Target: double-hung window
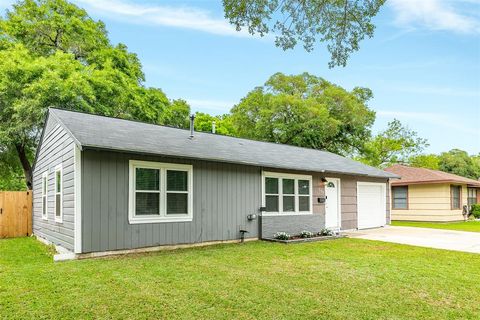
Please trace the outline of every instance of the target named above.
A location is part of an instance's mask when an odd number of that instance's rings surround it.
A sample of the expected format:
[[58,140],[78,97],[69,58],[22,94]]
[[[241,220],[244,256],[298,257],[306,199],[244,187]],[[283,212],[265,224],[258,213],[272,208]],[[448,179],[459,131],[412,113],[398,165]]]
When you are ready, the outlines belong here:
[[392,187],[392,197],[393,199],[392,204],[392,209],[408,209],[408,186],[396,186]]
[[192,221],[192,166],[190,165],[151,162],[130,160],[129,169],[129,223],[136,223],[175,222],[185,221]]
[[311,176],[275,173],[271,172],[264,172],[264,183],[263,187],[264,193],[264,199],[265,215],[279,214],[306,214],[311,213],[311,202],[312,196],[311,192],[312,188],[312,180]]
[[48,197],[48,172],[42,173],[42,218],[46,220],[48,219],[48,201],[47,203]]
[[54,193],[55,207],[54,205],[55,221],[58,222],[62,222],[63,218],[63,195],[62,197],[63,184],[62,169],[61,165],[60,165],[55,168],[55,176],[54,174],[55,180],[54,189]]
[[468,196],[468,200],[467,202],[469,207],[477,203],[477,189],[473,188],[468,188],[467,191]]
[[452,185],[451,188],[451,209],[461,209],[461,194],[462,190],[461,186],[456,186]]

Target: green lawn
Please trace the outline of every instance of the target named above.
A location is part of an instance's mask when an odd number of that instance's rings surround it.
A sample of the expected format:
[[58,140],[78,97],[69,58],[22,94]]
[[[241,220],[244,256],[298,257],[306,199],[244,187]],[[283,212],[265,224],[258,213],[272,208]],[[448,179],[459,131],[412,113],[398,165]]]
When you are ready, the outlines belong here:
[[0,240],[0,318],[36,319],[41,318],[93,318],[150,319],[154,318],[177,319],[388,319],[480,319],[480,272],[480,255],[346,238],[332,241],[288,245],[266,242],[224,245],[104,259],[82,260],[54,263],[47,247],[31,238]]
[[400,221],[392,221],[390,225],[397,226],[419,227],[428,228],[443,229],[463,231],[480,232],[480,221],[455,222],[450,222],[446,223],[442,222],[422,222]]

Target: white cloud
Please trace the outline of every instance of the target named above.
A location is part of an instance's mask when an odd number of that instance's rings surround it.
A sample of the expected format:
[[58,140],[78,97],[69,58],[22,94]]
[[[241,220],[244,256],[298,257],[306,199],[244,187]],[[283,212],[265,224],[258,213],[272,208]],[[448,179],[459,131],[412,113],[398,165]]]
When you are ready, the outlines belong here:
[[380,117],[387,118],[395,118],[400,120],[404,120],[417,121],[427,123],[443,128],[447,128],[462,132],[471,134],[480,135],[480,128],[473,128],[463,125],[461,121],[453,119],[451,115],[437,113],[423,112],[415,112],[393,111],[380,110],[375,113]]
[[195,30],[218,35],[241,37],[251,37],[248,33],[243,30],[239,32],[222,17],[213,17],[210,12],[199,8],[183,6],[147,5],[119,0],[107,0],[103,1],[93,0],[77,0],[76,2],[82,5],[86,5],[89,12],[94,11],[98,13],[110,15],[128,22],[140,24],[152,24],[162,26],[181,28]]
[[398,92],[411,93],[423,95],[436,95],[454,97],[471,97],[476,98],[480,97],[480,91],[477,89],[467,89],[452,87],[421,86],[396,85],[391,84],[380,88],[389,91]]
[[[411,28],[414,27],[420,27],[432,30],[440,30],[451,31],[461,33],[480,33],[480,22],[478,18],[473,16],[478,9],[479,1],[475,0],[458,0],[454,1],[440,0],[389,0],[390,7],[395,11],[396,15],[395,23],[403,27]],[[463,7],[464,5],[473,6],[472,14],[468,14],[460,11],[459,7]],[[456,9],[452,4],[457,4]]]
[[217,100],[195,99],[191,99],[187,98],[186,100],[191,106],[194,111],[207,112],[209,111],[218,114],[224,113],[228,113],[231,108],[236,104],[236,102],[228,101]]

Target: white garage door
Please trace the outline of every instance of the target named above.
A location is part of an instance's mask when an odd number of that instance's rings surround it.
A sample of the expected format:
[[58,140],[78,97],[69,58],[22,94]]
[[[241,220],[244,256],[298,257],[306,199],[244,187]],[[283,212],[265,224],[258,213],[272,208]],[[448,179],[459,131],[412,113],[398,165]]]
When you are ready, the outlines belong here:
[[357,185],[357,201],[358,223],[358,229],[372,228],[386,225],[386,184],[380,183],[358,182]]

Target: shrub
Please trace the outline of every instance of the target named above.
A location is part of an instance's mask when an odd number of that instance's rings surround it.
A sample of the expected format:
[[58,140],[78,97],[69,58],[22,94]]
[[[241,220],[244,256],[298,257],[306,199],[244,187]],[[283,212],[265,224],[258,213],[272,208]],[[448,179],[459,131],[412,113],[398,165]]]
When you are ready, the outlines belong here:
[[310,238],[314,236],[315,235],[311,232],[306,230],[304,230],[298,235],[302,238]]
[[475,218],[479,219],[480,217],[480,204],[473,204],[471,209],[471,213]]
[[334,235],[333,231],[327,228],[325,228],[321,230],[318,234],[318,235],[323,236],[332,236]]
[[291,237],[288,233],[284,232],[278,232],[274,234],[274,238],[280,240],[289,240]]

